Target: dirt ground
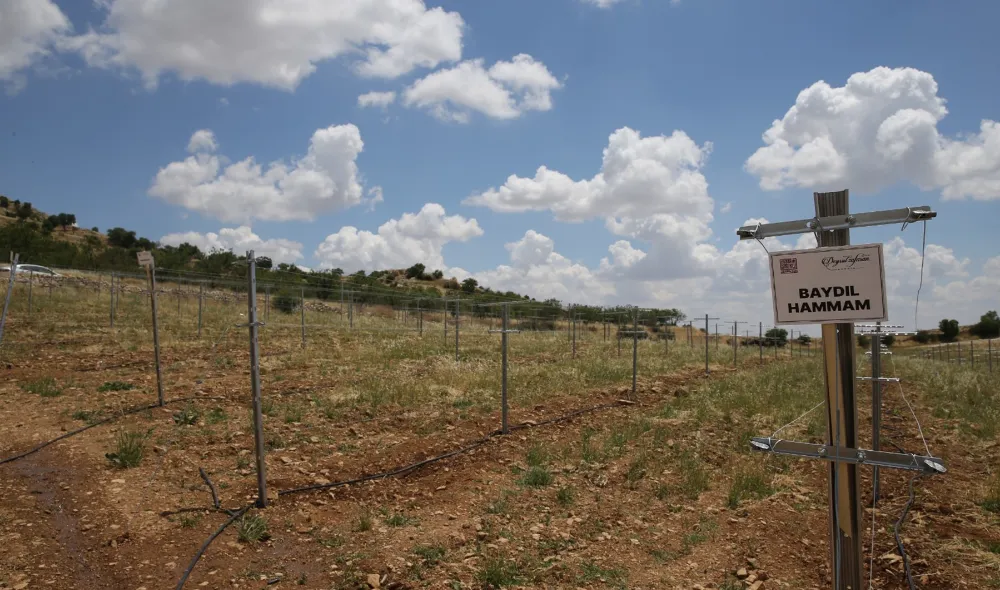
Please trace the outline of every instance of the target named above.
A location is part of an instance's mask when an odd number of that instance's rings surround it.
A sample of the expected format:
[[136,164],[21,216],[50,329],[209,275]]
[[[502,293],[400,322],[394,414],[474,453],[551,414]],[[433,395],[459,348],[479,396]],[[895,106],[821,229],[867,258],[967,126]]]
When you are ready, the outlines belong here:
[[[760,375],[799,370],[819,372],[816,358],[746,359],[738,369],[714,363],[709,378],[695,362],[658,374],[642,374],[631,403],[627,382],[565,394],[557,380],[544,385],[549,395],[512,401],[512,424],[527,424],[506,436],[494,436],[475,449],[394,477],[349,486],[277,496],[277,491],[346,480],[389,470],[469,445],[500,428],[495,390],[484,397],[433,384],[436,371],[458,371],[484,361],[470,357],[457,364],[445,351],[419,361],[385,359],[386,373],[401,371],[422,381],[420,402],[332,403],[338,391],[354,387],[350,370],[316,369],[304,355],[301,364],[279,365],[279,358],[302,356],[292,336],[273,339],[262,362],[265,371],[267,478],[272,506],[249,513],[266,521],[267,534],[255,542],[239,539],[240,526],[229,527],[211,545],[188,579],[186,588],[486,588],[492,585],[529,588],[806,589],[830,587],[826,464],[749,453],[746,434],[768,434],[755,417],[733,413],[723,419],[699,409],[700,398]],[[0,588],[173,589],[199,547],[229,516],[215,509],[200,469],[209,475],[226,510],[251,504],[256,494],[246,346],[242,339],[224,338],[217,342],[178,342],[164,350],[167,398],[197,398],[124,416],[0,467]],[[128,348],[112,333],[30,335],[21,329],[19,350],[0,365],[0,460],[129,407],[155,402],[155,377],[149,347]],[[917,587],[931,589],[1000,588],[1000,518],[981,507],[984,490],[998,468],[998,438],[973,434],[961,420],[940,414],[917,386],[906,386],[932,452],[946,460],[948,475],[921,478],[902,535]],[[870,469],[862,469],[865,564],[874,553],[873,588],[908,588],[891,530],[908,498],[909,473],[883,470],[883,499],[872,512]],[[924,449],[904,401],[886,396],[885,429],[894,444],[915,453]],[[147,451],[138,467],[118,470],[106,456],[125,431],[143,435]],[[565,347],[553,352],[521,355],[520,364],[573,366]],[[731,501],[733,482],[744,475],[768,490]],[[548,425],[543,421],[600,404],[607,407]],[[330,351],[345,345],[335,333],[324,344]],[[859,421],[867,422],[869,401],[862,395]],[[869,538],[874,514],[876,526],[873,553]]]

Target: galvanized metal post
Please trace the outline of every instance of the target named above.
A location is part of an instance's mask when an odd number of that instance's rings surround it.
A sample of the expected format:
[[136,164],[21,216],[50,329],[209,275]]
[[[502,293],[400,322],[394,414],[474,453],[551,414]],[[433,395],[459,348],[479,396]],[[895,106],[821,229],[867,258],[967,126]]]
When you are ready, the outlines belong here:
[[259,368],[258,341],[258,330],[256,296],[255,259],[251,250],[247,255],[249,269],[248,276],[248,294],[247,298],[248,308],[249,345],[253,419],[258,491],[258,496],[255,503],[257,507],[262,508],[267,506],[266,470],[261,391]]
[[[872,449],[876,451],[880,450],[881,400],[881,383],[879,379],[881,375],[881,322],[876,322],[871,343],[871,366],[872,388]],[[879,466],[873,466],[873,484],[874,502],[878,502],[880,495],[880,489]]]
[[420,304],[420,300],[418,300],[418,318],[419,334],[422,338],[423,332],[423,309]]
[[738,366],[737,365],[738,339],[738,323],[734,322],[733,331],[733,353],[734,367]]
[[265,299],[264,303],[265,311],[265,323],[269,322],[269,308],[270,310],[269,300],[270,286],[269,284],[265,286]]
[[443,305],[443,327],[444,345],[447,346],[448,342],[447,326],[448,304],[447,306],[448,301],[446,298],[442,299]]
[[151,304],[154,350],[155,367],[157,383],[158,401],[159,406],[163,406],[164,402],[160,354],[160,349],[158,333],[158,321],[155,270],[155,264],[151,264],[145,267],[149,280]]
[[200,338],[202,334],[203,308],[204,287],[204,283],[202,281],[199,285],[198,313],[198,337]]
[[502,388],[501,392],[502,412],[502,433],[507,435],[509,431],[508,424],[508,330],[508,314],[509,304],[504,304],[502,308],[501,346],[502,350]]
[[709,314],[706,314],[705,319],[705,371],[707,376],[709,373],[709,340],[708,336],[709,324]]
[[[970,340],[970,365],[973,369],[975,366],[975,359],[974,344],[972,340]],[[30,302],[30,297],[29,300]]]
[[988,339],[988,352],[989,368],[989,372],[992,373],[993,371],[993,366],[992,343],[992,339]]
[[759,345],[759,359],[762,364],[763,358],[763,339],[762,322],[759,322],[759,337],[758,341]]
[[349,326],[349,330],[353,330],[353,292],[349,292],[348,297],[348,310]]
[[571,307],[571,319],[572,341],[572,358],[576,359],[575,358],[576,354],[576,314],[574,314]]
[[0,343],[2,343],[6,320],[10,301],[14,284],[16,279],[16,273],[20,255],[15,253],[13,256],[8,277],[8,287],[2,312],[0,315]]
[[114,329],[115,309],[115,272],[112,271],[110,277],[110,284],[109,293],[110,295],[109,308],[110,328]]
[[458,362],[459,360],[459,349],[460,327],[460,299],[456,299],[455,302],[455,361]]
[[[833,570],[833,589],[838,590],[859,590],[862,586],[862,546],[860,528],[862,520],[857,465],[835,462],[830,465],[830,526]],[[824,355],[824,369],[827,392],[828,445],[857,449],[857,426],[854,365],[855,349],[853,324],[849,323],[822,324]],[[814,194],[814,204],[817,217],[849,215],[849,192],[844,191]],[[818,247],[850,245],[849,228],[832,231],[817,231]]]
[[635,307],[633,319],[633,352],[632,375],[632,384],[631,393],[635,397],[637,385],[637,358],[638,336],[638,316],[639,310]]
[[300,290],[300,313],[301,335],[301,341],[303,350],[306,346],[306,336],[305,315],[304,286]]
[[28,307],[27,314],[30,319],[32,308],[32,293],[33,277],[34,273],[29,271],[28,278],[28,302],[27,300]]

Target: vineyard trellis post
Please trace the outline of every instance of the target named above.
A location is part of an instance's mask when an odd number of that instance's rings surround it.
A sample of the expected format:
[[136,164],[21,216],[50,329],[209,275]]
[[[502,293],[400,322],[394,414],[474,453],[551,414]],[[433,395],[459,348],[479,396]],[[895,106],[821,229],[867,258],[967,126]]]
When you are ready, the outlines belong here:
[[[862,586],[862,547],[860,529],[862,516],[857,465],[865,463],[940,474],[946,471],[939,459],[903,453],[898,454],[858,449],[854,362],[855,353],[853,320],[825,320],[822,329],[828,434],[826,445],[814,445],[770,438],[752,438],[751,445],[754,450],[831,460],[829,482],[830,540],[834,590],[859,590]],[[818,247],[849,246],[851,228],[926,221],[937,215],[926,207],[908,208],[859,214],[849,213],[849,191],[814,193],[815,218],[811,219],[741,227],[737,232],[741,240],[764,238],[815,232]],[[778,321],[778,310],[776,306],[776,325]]]
[[164,405],[164,400],[158,329],[158,321],[156,287],[155,262],[153,256],[150,252],[144,251],[138,253],[138,258],[139,264],[145,267],[150,291],[154,349],[154,359],[157,384],[158,403],[159,407]]
[[27,315],[29,319],[32,312],[32,293],[33,279],[34,273],[29,271],[28,276],[28,290],[27,311]]
[[19,258],[19,254],[14,252],[12,259],[8,276],[8,286],[2,313],[0,316],[0,344],[2,344],[3,336],[10,302],[13,288],[16,279],[16,275]]
[[262,508],[267,506],[266,470],[261,391],[259,368],[258,332],[256,296],[255,258],[252,250],[247,252],[248,272],[248,291],[247,295],[248,313],[248,324],[251,386],[255,451],[258,491],[258,496],[255,503],[257,507]]
[[456,298],[455,301],[455,361],[458,362],[459,360],[459,352],[460,330],[460,298]]
[[115,309],[115,273],[113,270],[110,274],[110,279],[109,294],[110,298],[109,303],[109,324],[110,328],[114,329]]
[[710,318],[706,312],[705,319],[705,371],[706,375],[710,375],[709,364],[709,320],[716,319],[720,318]]
[[301,345],[303,349],[306,347],[306,335],[305,314],[305,310],[304,287],[300,287],[300,315],[301,337]]
[[204,287],[204,283],[203,281],[199,283],[198,310],[198,337],[201,338],[202,334],[203,309]]
[[758,340],[759,348],[759,360],[762,364],[763,360],[763,332],[762,327],[763,323],[759,321],[759,336]]
[[512,333],[520,333],[520,330],[511,330],[509,327],[509,303],[503,303],[501,306],[501,330],[489,330],[489,333],[495,333],[499,332],[501,335],[501,434],[509,434],[508,407],[508,335]]

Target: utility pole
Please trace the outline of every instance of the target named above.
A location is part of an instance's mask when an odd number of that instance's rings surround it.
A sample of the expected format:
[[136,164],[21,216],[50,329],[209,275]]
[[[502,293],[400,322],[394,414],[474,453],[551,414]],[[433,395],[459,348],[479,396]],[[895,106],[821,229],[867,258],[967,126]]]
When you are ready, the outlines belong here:
[[[854,362],[854,328],[852,323],[822,323],[824,368],[827,396],[828,439],[825,445],[812,445],[768,438],[753,438],[750,443],[755,450],[825,459],[831,462],[829,481],[831,554],[833,590],[860,590],[862,586],[862,553],[861,524],[862,520],[857,465],[865,462],[886,466],[940,474],[946,471],[939,459],[858,449]],[[815,218],[809,219],[741,227],[737,232],[741,239],[753,239],[816,232],[818,247],[846,246],[850,244],[850,228],[925,221],[936,216],[927,206],[858,214],[850,214],[848,190],[829,193],[814,193]]]

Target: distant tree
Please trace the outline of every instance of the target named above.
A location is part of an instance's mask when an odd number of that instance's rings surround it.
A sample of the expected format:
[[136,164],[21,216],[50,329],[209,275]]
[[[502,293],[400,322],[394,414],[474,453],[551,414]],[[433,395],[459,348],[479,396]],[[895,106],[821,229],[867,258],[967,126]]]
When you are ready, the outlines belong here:
[[922,344],[926,344],[931,342],[932,338],[930,332],[926,330],[920,330],[915,334],[914,338],[918,343]]
[[91,231],[95,233],[100,233],[99,227],[95,226],[91,228]]
[[15,209],[19,208],[21,204],[21,201],[16,199],[13,202]]
[[42,232],[46,234],[50,234],[55,228],[58,224],[55,219],[55,216],[50,216],[42,221],[41,228]]
[[939,323],[939,329],[941,332],[941,340],[945,342],[951,342],[955,340],[960,333],[960,329],[958,321],[953,319],[942,319]]
[[417,263],[408,268],[405,272],[405,276],[410,279],[419,279],[423,277],[426,269],[425,265],[421,263]]
[[286,290],[283,290],[276,294],[276,295],[273,299],[273,304],[275,308],[284,313],[290,314],[298,308],[300,303],[300,297]]
[[892,347],[895,342],[895,335],[890,334],[882,336],[882,343],[887,347]]
[[448,290],[457,290],[461,288],[461,286],[458,281],[454,278],[450,278],[443,283],[443,287]]
[[473,278],[469,277],[463,281],[461,285],[462,291],[470,294],[475,292],[478,286],[478,282]]
[[255,264],[257,268],[270,270],[273,266],[273,262],[271,258],[266,256],[260,256],[255,258]]
[[788,333],[787,330],[779,328],[770,328],[765,334],[766,339],[774,346],[782,347],[787,344]]
[[278,263],[277,270],[281,272],[288,272],[292,273],[303,274],[303,271],[297,266],[293,264],[283,263]]
[[9,198],[5,196],[0,195],[0,207],[4,208],[5,209],[9,206],[10,202]]
[[111,246],[114,246],[128,249],[134,247],[136,243],[136,235],[134,231],[129,231],[120,227],[116,227],[108,230],[107,233],[108,241]]
[[438,280],[442,279],[444,275],[443,271],[439,270],[435,270],[431,275],[433,279]]
[[798,343],[803,346],[810,344],[812,340],[811,336],[805,334],[801,334],[797,339]]
[[23,202],[17,209],[16,214],[19,220],[25,220],[32,216],[33,208],[30,202]]
[[857,337],[857,343],[858,347],[862,348],[866,348],[870,347],[871,342],[870,337],[864,334],[858,334]]
[[979,322],[969,329],[972,334],[984,339],[993,338],[1000,336],[1000,317],[996,311],[988,311],[986,314],[982,315]]

